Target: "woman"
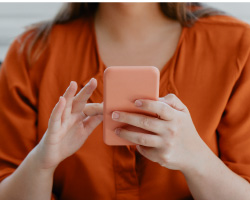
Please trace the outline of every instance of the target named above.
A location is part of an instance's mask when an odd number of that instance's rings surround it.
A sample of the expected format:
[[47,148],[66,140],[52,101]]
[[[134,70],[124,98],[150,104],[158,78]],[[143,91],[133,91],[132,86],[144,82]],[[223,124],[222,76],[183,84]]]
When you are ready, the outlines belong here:
[[[52,194],[55,199],[191,199],[248,199],[250,195],[250,147],[250,138],[248,133],[250,129],[249,105],[250,69],[250,30],[248,25],[231,17],[218,15],[196,4],[191,7],[186,3],[146,4],[111,3],[109,4],[70,4],[58,15],[54,21],[42,24],[25,34],[13,43],[3,64],[0,77],[1,90],[0,99],[1,108],[0,115],[1,129],[0,161],[1,170],[0,199],[50,199]],[[158,101],[139,99],[134,103],[138,107],[158,114],[159,119],[147,117],[143,115],[114,111],[113,119],[152,131],[156,135],[144,135],[121,129],[116,130],[119,136],[136,143],[136,146],[115,147],[104,145],[102,138],[102,79],[104,68],[113,65],[154,65],[161,71],[160,97]],[[78,92],[77,85],[84,87]],[[64,92],[70,82],[68,89]]]

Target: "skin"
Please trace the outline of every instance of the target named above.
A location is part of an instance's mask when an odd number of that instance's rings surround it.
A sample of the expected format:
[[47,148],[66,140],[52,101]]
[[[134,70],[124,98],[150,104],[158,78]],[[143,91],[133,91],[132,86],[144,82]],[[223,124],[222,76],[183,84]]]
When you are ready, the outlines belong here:
[[210,199],[231,200],[240,199],[245,200],[249,199],[250,193],[250,186],[248,182],[232,171],[210,150],[200,137],[196,130],[187,107],[173,94],[169,94],[157,101],[142,99],[135,101],[135,105],[143,110],[155,113],[160,117],[158,118],[150,117],[145,115],[118,111],[113,111],[112,116],[113,120],[125,123],[151,131],[156,135],[145,134],[136,132],[132,132],[118,127],[115,131],[117,135],[136,144],[137,150],[144,156],[150,160],[158,163],[162,166],[174,170],[180,170],[184,175],[194,199]]
[[115,66],[119,65],[128,66],[156,66],[161,71],[167,62],[173,55],[177,46],[182,29],[180,23],[165,17],[160,10],[158,3],[109,3],[105,4],[101,4],[95,18],[95,27],[99,53],[103,63],[107,66]]
[[[250,193],[250,187],[248,182],[227,168],[219,158],[215,156],[199,136],[192,121],[188,108],[173,94],[169,94],[155,101],[141,99],[134,102],[140,108],[158,114],[159,118],[154,118],[139,114],[116,111],[112,114],[114,120],[123,122],[152,131],[156,135],[151,135],[132,132],[122,129],[116,131],[119,136],[137,144],[137,148],[140,153],[151,161],[156,162],[169,169],[180,170],[184,175],[194,199],[227,199],[249,199]],[[49,200],[51,196],[54,172],[59,163],[76,152],[85,142],[93,130],[101,123],[103,109],[102,104],[85,104],[97,86],[97,81],[93,79],[76,95],[77,84],[72,82],[53,110],[48,124],[48,128],[41,141],[28,155],[14,173],[9,176],[0,183],[0,200],[6,200],[24,199]],[[133,65],[155,65],[160,69],[173,53],[177,43],[180,30],[178,23],[172,21],[161,14],[156,4],[133,4],[125,3],[115,4],[102,4],[96,18],[96,30],[100,53],[106,65],[117,63],[121,65],[133,63]],[[125,48],[126,58],[121,56],[123,52],[114,50],[121,49]],[[156,51],[147,51],[148,48],[141,48],[148,46]],[[108,42],[107,46],[112,50],[106,49],[104,41]],[[170,28],[162,29],[163,24]],[[156,47],[161,50],[158,53]],[[116,55],[117,51],[122,53]],[[101,36],[100,31],[104,31]]]
[[[102,103],[97,106],[94,104],[86,106],[87,101],[95,89],[97,85],[96,79],[91,79],[87,85],[76,95],[75,94],[77,90],[77,86],[76,82],[72,82],[64,94],[59,100],[52,112],[48,125],[48,129],[39,143],[28,155],[15,172],[2,181],[0,185],[0,200],[14,200],[16,199],[21,200],[27,200],[31,199],[42,200],[50,199],[52,190],[54,172],[59,163],[76,152],[84,143],[93,130],[101,123],[103,118],[102,111]],[[86,107],[86,111],[84,114],[85,109]]]

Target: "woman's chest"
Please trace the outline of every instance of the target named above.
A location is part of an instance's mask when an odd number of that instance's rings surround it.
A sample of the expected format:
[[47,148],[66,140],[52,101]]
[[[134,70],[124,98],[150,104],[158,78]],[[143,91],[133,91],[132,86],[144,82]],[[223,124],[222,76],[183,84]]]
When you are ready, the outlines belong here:
[[98,53],[101,60],[106,66],[156,66],[160,71],[164,67],[174,54],[178,45],[179,38],[181,33],[181,29],[175,29],[171,35],[165,35],[161,36],[153,41],[135,40],[127,43],[117,42],[110,40],[105,39],[101,37],[99,39],[97,36],[98,49]]

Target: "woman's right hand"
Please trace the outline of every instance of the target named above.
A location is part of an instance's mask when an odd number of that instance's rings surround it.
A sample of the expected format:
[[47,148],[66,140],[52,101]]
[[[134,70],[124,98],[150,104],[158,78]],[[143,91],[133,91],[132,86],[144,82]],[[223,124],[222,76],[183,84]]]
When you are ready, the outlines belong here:
[[92,94],[95,89],[97,85],[96,79],[92,78],[79,93],[75,96],[77,90],[77,86],[76,82],[71,82],[64,95],[60,97],[59,101],[56,105],[53,110],[48,124],[48,128],[42,139],[35,149],[36,158],[39,166],[43,169],[55,169],[59,163],[76,152],[84,143],[93,130],[100,124],[103,118],[102,111],[102,104],[94,104],[92,106],[86,102]]

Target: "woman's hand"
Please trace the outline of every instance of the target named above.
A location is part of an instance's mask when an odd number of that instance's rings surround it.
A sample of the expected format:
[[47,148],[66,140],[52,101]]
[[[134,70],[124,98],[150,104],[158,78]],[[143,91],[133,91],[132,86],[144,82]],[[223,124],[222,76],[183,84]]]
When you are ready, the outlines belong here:
[[97,81],[95,79],[91,79],[79,93],[75,96],[77,90],[77,86],[76,82],[71,82],[64,95],[60,97],[59,101],[54,108],[50,117],[47,131],[38,145],[35,150],[36,154],[37,161],[39,166],[44,169],[55,169],[59,163],[68,157],[76,152],[84,143],[93,130],[99,125],[103,118],[102,111],[102,104],[86,104],[93,91],[94,91],[97,85]]
[[113,112],[112,118],[117,121],[126,123],[155,133],[156,135],[133,132],[120,128],[116,129],[116,133],[121,137],[135,143],[139,152],[151,161],[157,162],[161,165],[170,169],[180,170],[182,171],[194,168],[201,164],[203,154],[208,148],[198,134],[193,123],[189,112],[186,106],[173,94],[169,94],[163,98],[159,98],[159,101],[147,100],[136,100],[135,105],[143,110],[155,113],[159,116],[159,118],[151,117],[145,115],[132,113],[128,113],[117,111]]

